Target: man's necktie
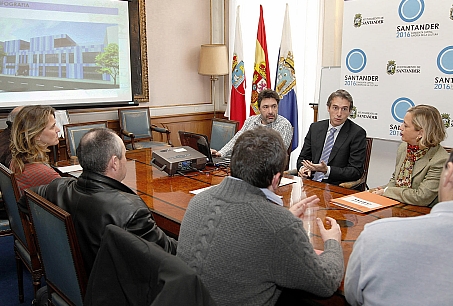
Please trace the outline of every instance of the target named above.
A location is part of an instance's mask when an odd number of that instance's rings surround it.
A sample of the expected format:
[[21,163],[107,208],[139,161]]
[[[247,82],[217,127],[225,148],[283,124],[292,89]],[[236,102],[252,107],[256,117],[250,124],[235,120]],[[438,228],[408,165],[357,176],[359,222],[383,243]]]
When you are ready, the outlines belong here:
[[[319,162],[323,161],[327,164],[334,142],[334,135],[337,129],[332,127],[329,131],[329,135],[328,136],[321,155]],[[313,180],[318,181],[322,181],[324,174],[323,172],[316,172],[314,175]]]

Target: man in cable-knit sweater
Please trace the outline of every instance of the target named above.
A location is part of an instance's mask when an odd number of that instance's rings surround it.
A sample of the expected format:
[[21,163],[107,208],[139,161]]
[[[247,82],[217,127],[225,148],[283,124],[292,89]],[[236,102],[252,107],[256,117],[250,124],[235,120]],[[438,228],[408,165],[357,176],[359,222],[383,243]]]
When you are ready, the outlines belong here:
[[290,210],[282,207],[282,201],[274,192],[278,187],[285,164],[286,150],[281,137],[277,132],[262,127],[242,133],[233,149],[231,161],[231,176],[224,179],[221,184],[197,195],[191,200],[181,225],[177,251],[177,255],[199,274],[218,305],[275,305],[283,288],[301,289],[325,297],[332,295],[341,283],[344,271],[343,252],[340,244],[341,236],[340,227],[334,219],[327,217],[326,223],[331,224],[331,229],[326,230],[321,219],[316,220],[324,243],[324,252],[320,255],[316,254],[300,219],[306,207],[315,204],[320,200],[314,195],[293,205]]

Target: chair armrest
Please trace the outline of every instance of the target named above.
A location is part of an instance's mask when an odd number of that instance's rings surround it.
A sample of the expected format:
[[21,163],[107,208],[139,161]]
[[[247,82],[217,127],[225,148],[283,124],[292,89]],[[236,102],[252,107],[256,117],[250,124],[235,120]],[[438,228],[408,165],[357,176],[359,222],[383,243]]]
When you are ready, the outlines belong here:
[[122,135],[129,137],[132,139],[134,139],[134,137],[135,137],[133,133],[126,130],[121,130]]
[[167,141],[168,145],[173,146],[172,141],[171,143],[170,135],[171,131],[168,128],[164,127],[159,127],[155,125],[152,124],[151,127],[151,131],[154,131],[162,134],[166,134]]
[[123,129],[121,131],[122,135],[123,135],[130,138],[131,142],[132,149],[135,149],[135,135],[133,133]]
[[163,127],[158,127],[154,125],[152,125],[151,128],[152,131],[155,131],[161,133],[170,134],[170,132],[167,128]]
[[344,182],[339,184],[340,187],[348,188],[349,189],[353,189],[364,182],[363,178],[361,178],[355,181]]
[[292,169],[284,171],[284,174],[293,175],[297,176],[298,174],[298,170],[296,169]]

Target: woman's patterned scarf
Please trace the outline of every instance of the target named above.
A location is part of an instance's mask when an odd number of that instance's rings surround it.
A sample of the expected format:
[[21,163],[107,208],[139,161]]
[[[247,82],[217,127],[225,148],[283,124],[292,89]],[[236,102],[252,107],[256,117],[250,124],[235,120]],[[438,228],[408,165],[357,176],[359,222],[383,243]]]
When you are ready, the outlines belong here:
[[404,187],[411,188],[412,179],[412,175],[413,169],[415,162],[421,158],[428,152],[429,148],[420,149],[419,145],[411,145],[407,144],[407,152],[406,157],[400,169],[395,182],[397,187]]

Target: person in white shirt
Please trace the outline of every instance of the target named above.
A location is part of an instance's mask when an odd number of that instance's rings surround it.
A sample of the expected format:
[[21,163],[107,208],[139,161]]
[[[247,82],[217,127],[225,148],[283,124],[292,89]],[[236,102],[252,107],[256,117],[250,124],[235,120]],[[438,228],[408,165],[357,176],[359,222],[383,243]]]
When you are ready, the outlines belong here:
[[347,268],[344,286],[346,299],[352,305],[453,305],[453,266],[452,261],[453,245],[451,241],[453,234],[453,153],[451,153],[440,177],[438,196],[440,202],[432,208],[429,214],[423,216],[400,218],[386,218],[367,224],[355,243]]

